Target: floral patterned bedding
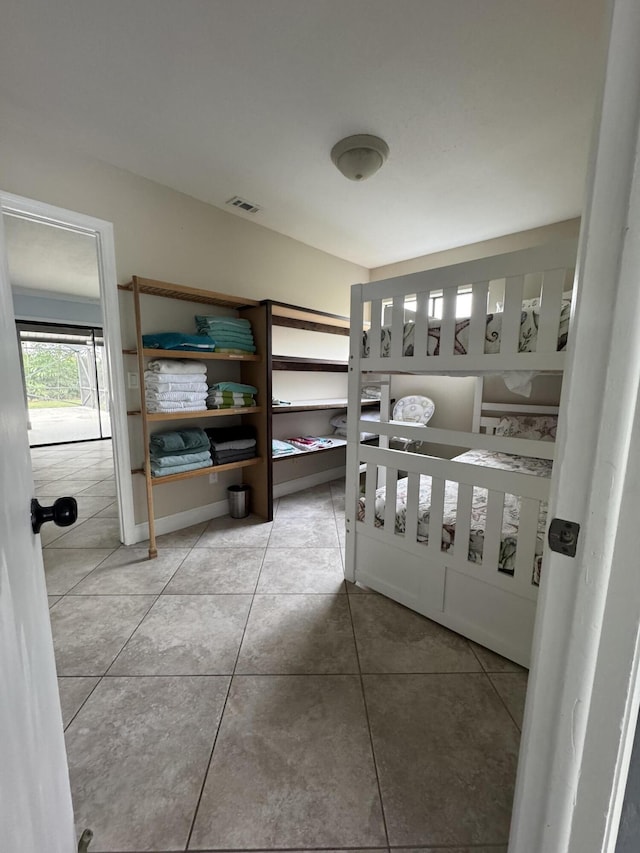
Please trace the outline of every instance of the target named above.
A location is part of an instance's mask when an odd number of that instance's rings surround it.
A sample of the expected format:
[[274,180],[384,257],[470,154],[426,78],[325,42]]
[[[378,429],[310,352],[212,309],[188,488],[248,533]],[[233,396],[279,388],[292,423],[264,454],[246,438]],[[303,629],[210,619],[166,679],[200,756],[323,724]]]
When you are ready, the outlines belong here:
[[[539,308],[522,309],[518,352],[536,352],[539,315]],[[484,349],[485,354],[500,353],[502,313],[497,312],[487,315]],[[468,350],[470,318],[457,320],[455,327],[454,354],[467,354]],[[441,320],[433,319],[428,323],[427,355],[440,355]],[[570,302],[563,302],[560,317],[558,337],[558,352],[566,349],[570,312]],[[402,356],[414,356],[415,321],[404,323]],[[391,325],[386,325],[381,328],[381,357],[389,357],[391,348]],[[362,357],[372,356],[368,331],[364,331],[363,336]]]
[[[547,477],[551,475],[551,461],[486,450],[471,450],[456,457],[456,461]],[[509,574],[514,573],[519,513],[519,499],[512,495],[505,495],[502,530],[498,569]],[[474,487],[471,518],[468,559],[475,563],[481,563],[485,531],[488,494],[486,489]],[[445,489],[442,535],[442,550],[447,552],[455,541],[458,482],[446,481]],[[424,544],[428,543],[431,490],[431,478],[421,475],[420,482],[417,539]],[[544,502],[540,510],[534,564],[532,568],[532,582],[537,585],[539,581],[546,522],[547,506]],[[395,529],[397,533],[404,533],[406,520],[406,499],[408,478],[398,480],[397,488]],[[385,487],[376,490],[375,509],[375,526],[384,527],[385,497]],[[359,500],[357,514],[360,521],[364,520],[365,500],[363,495]]]

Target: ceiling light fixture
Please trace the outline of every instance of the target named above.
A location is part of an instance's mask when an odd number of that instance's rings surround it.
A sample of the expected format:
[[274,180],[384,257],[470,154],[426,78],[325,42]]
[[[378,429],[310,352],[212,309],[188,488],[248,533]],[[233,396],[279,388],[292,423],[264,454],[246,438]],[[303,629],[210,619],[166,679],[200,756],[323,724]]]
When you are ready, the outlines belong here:
[[331,158],[334,164],[344,176],[353,181],[362,181],[370,177],[378,171],[386,160],[389,154],[389,148],[385,141],[378,137],[364,134],[348,136],[335,144],[331,151]]

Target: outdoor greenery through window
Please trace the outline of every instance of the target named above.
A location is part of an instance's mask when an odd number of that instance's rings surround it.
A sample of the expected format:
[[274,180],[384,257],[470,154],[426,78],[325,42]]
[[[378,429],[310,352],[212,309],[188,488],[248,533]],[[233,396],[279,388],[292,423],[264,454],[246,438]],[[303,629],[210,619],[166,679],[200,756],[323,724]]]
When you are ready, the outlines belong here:
[[17,323],[21,347],[25,394],[29,415],[30,443],[36,445],[102,438],[110,436],[111,432],[108,410],[108,389],[102,332],[96,329],[25,323]]

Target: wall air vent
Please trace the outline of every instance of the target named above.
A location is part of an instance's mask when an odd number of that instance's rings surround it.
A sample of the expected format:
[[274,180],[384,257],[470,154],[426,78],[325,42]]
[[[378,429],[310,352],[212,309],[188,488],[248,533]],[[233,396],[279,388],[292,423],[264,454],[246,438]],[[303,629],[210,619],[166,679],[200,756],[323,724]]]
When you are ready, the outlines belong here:
[[238,196],[234,196],[227,201],[226,204],[233,206],[245,212],[253,214],[260,212],[262,208]]

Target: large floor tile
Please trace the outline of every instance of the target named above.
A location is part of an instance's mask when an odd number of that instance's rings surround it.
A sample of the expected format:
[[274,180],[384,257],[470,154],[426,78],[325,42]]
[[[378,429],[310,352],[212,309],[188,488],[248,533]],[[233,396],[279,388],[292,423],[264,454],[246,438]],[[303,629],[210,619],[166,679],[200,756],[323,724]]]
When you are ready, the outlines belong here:
[[[160,535],[156,537],[156,541],[158,548],[192,548],[197,542],[207,526],[206,521],[174,532]],[[149,540],[138,543],[137,547],[148,548]]]
[[97,677],[58,677],[58,686],[64,727],[66,728],[88,697],[100,679]]
[[365,692],[390,844],[419,846],[505,844],[508,838],[517,761],[519,736],[518,730],[484,674],[447,675],[364,675]]
[[89,825],[95,831],[91,851],[184,851],[230,679],[224,677],[157,677],[153,678],[104,678],[67,730],[66,739],[76,823],[79,832]]
[[386,842],[359,678],[354,676],[234,676],[232,686],[194,828],[190,850],[385,846]]
[[153,602],[154,596],[66,596],[50,610],[58,675],[102,675],[109,667]]
[[119,510],[118,503],[111,498],[108,498],[111,502],[103,509],[96,513],[96,517],[101,518],[119,518]]
[[520,729],[522,728],[527,690],[528,674],[525,672],[516,672],[512,673],[491,673],[489,677],[505,704],[509,712]]
[[265,552],[264,548],[209,548],[198,548],[191,551],[165,590],[166,594],[252,594],[255,590]]
[[403,853],[507,853],[507,845],[492,845],[490,846],[458,847],[453,848],[449,847],[394,848],[390,848],[391,853],[395,853],[396,850]]
[[57,596],[57,595],[53,596],[49,595],[48,598],[48,605],[50,609],[58,600],[60,600],[61,596]]
[[[83,519],[90,518],[110,505],[114,500],[110,497],[93,496],[95,497],[78,494],[76,497],[78,508],[78,518]],[[117,517],[117,515],[112,517]]]
[[106,496],[114,498],[116,497],[116,492],[115,481],[113,477],[105,478],[105,479],[82,490],[81,493],[88,496]]
[[276,518],[292,517],[315,518],[331,517],[333,513],[333,507],[331,491],[328,484],[324,484],[306,490],[283,496],[279,499]]
[[383,596],[375,595],[353,595],[350,599],[353,622],[362,672],[377,673],[404,673],[481,672],[481,668],[466,639],[455,633]]
[[66,496],[75,496],[87,488],[98,484],[100,478],[95,478],[91,480],[72,478],[59,478],[44,482],[39,486],[38,493],[46,495],[54,494],[59,497]]
[[298,517],[276,517],[269,542],[269,546],[273,548],[299,548],[303,547],[316,548],[337,548],[339,545],[335,519],[332,515],[332,517],[307,519]]
[[45,577],[48,593],[54,595],[63,595],[75,586],[112,553],[113,549],[109,548],[44,548],[43,553],[43,559],[45,571]]
[[236,672],[253,674],[358,673],[358,666],[347,598],[340,595],[288,595],[256,595],[252,606],[239,657]]
[[344,577],[339,548],[275,548],[270,546],[266,553],[257,589],[261,593],[341,593],[345,592]]
[[510,672],[527,672],[527,670],[518,664],[499,655],[487,648],[475,643],[471,643],[472,648],[481,663],[484,670],[489,673]]
[[121,675],[207,675],[230,674],[233,670],[252,599],[250,595],[190,596],[164,595],[156,602],[110,670],[110,674]]
[[85,521],[76,524],[60,537],[55,539],[50,545],[51,548],[109,548],[114,549],[120,546],[120,533],[118,519],[101,519],[91,518]]
[[237,547],[242,548],[263,548],[267,546],[272,528],[273,522],[265,522],[255,516],[250,516],[244,519],[232,519],[227,516],[210,521],[204,532],[194,547],[221,548]]
[[159,594],[164,588],[188,554],[190,549],[161,549],[155,559],[149,560],[147,549],[121,547],[115,551],[80,583],[72,591],[74,595],[99,594]]

